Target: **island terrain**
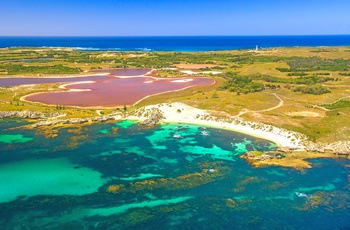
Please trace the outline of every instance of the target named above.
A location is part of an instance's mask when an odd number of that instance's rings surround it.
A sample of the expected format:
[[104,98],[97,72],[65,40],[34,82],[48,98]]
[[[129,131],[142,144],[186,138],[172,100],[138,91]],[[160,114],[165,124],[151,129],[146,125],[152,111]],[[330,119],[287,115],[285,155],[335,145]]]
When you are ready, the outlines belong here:
[[255,166],[268,165],[279,165],[297,168],[308,168],[312,166],[303,159],[326,157],[348,157],[350,152],[350,125],[349,121],[350,111],[350,47],[298,47],[296,48],[278,48],[258,50],[243,50],[200,52],[129,52],[107,51],[82,52],[74,49],[62,48],[8,48],[0,50],[0,88],[1,118],[20,117],[37,120],[31,127],[38,130],[46,129],[45,134],[63,124],[78,125],[111,120],[132,119],[143,121],[148,120],[153,126],[159,122],[175,122],[207,125],[236,131],[273,141],[279,146],[278,152],[264,153],[254,151],[242,155]]

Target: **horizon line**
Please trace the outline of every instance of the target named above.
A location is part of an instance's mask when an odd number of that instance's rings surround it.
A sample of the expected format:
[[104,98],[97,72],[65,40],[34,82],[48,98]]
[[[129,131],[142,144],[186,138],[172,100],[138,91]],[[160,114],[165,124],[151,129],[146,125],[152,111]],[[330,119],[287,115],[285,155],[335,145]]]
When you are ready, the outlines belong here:
[[0,37],[273,37],[278,37],[278,36],[282,37],[291,36],[350,36],[350,34],[292,34],[288,35],[0,35]]

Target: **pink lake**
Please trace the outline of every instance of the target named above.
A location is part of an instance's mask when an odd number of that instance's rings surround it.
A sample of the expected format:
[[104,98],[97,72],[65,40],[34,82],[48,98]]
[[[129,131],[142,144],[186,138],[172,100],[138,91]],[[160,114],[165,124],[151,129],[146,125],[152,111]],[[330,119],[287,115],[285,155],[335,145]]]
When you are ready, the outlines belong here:
[[50,92],[33,94],[25,97],[25,100],[52,105],[59,105],[85,107],[114,107],[126,105],[133,105],[147,96],[173,91],[181,90],[189,87],[210,85],[214,83],[213,79],[197,77],[173,78],[156,78],[144,75],[150,70],[109,70],[97,71],[100,72],[109,73],[109,75],[96,77],[92,80],[84,78],[77,78],[77,82],[69,83],[63,86],[68,91],[60,92]]

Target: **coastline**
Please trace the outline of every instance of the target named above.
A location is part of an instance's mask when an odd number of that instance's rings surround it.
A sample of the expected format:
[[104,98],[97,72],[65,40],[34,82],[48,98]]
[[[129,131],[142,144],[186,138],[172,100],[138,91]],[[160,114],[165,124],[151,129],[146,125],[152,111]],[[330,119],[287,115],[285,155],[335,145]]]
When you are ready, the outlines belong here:
[[249,122],[233,116],[229,117],[219,117],[211,115],[210,111],[201,110],[179,102],[175,102],[171,103],[146,106],[136,111],[135,115],[128,116],[126,119],[131,119],[143,121],[153,115],[151,114],[158,113],[165,118],[160,120],[161,123],[178,123],[193,124],[229,130],[260,138],[271,141],[278,145],[280,148],[297,149],[305,149],[304,141],[306,141],[306,136],[299,133],[290,131],[270,125],[268,125],[256,122]]
[[350,150],[350,141],[342,141],[331,143],[314,143],[308,140],[305,135],[274,126],[256,122],[245,121],[237,116],[230,116],[220,117],[211,115],[211,111],[201,110],[179,102],[170,103],[146,106],[138,110],[136,114],[132,116],[128,116],[123,119],[131,119],[140,121],[144,125],[160,123],[170,123],[191,124],[228,130],[274,142],[277,146],[276,151],[266,152],[253,151],[244,153],[241,158],[246,159],[253,167],[277,166],[293,168],[297,170],[312,168],[311,163],[306,159],[321,158],[349,158]]
[[[160,123],[171,123],[192,124],[228,130],[271,141],[277,145],[279,151],[285,153],[294,153],[302,151],[318,154],[323,154],[331,152],[335,156],[350,156],[350,141],[339,141],[327,143],[315,143],[311,141],[303,134],[281,128],[275,126],[257,122],[246,121],[237,116],[214,116],[215,111],[201,110],[179,102],[172,102],[146,106],[140,108],[134,111],[128,112],[120,112],[122,111],[113,112],[107,115],[83,118],[71,118],[61,119],[67,115],[65,114],[56,115],[52,116],[46,113],[26,111],[0,111],[0,119],[7,118],[18,117],[28,119],[41,119],[28,127],[29,129],[49,126],[53,127],[60,124],[75,124],[96,123],[110,121],[133,120],[137,121],[145,125],[153,126]],[[150,121],[148,125],[146,121]]]
[[350,154],[350,141],[341,141],[330,143],[314,143],[308,140],[305,135],[274,126],[256,122],[245,121],[239,117],[235,116],[214,116],[215,111],[201,110],[179,102],[172,102],[146,106],[134,111],[126,112],[113,112],[107,115],[84,118],[69,118],[63,119],[67,114],[48,114],[37,112],[20,111],[14,112],[0,112],[0,118],[21,117],[27,119],[40,119],[35,123],[22,127],[28,129],[36,129],[40,132],[44,133],[50,137],[55,137],[55,134],[52,136],[52,130],[56,127],[82,126],[97,123],[111,122],[127,120],[133,120],[138,122],[143,125],[153,127],[158,124],[166,123],[189,124],[227,130],[270,141],[276,144],[277,149],[274,151],[263,152],[255,151],[246,152],[240,157],[246,159],[253,167],[275,166],[290,167],[299,170],[311,168],[311,163],[306,159],[321,158],[349,158]]
[[275,143],[280,149],[297,150],[305,150],[306,146],[303,144],[307,142],[306,136],[296,132],[290,131],[274,126],[256,122],[245,121],[239,117],[231,116],[220,117],[212,115],[213,111],[201,110],[179,102],[173,102],[171,103],[166,103],[146,106],[131,112],[124,113],[119,111],[107,115],[85,118],[73,118],[61,119],[67,114],[54,115],[44,114],[39,112],[21,111],[8,112],[4,111],[0,112],[0,119],[5,118],[18,117],[36,119],[42,119],[30,126],[31,128],[35,128],[47,126],[53,127],[59,124],[78,124],[102,122],[109,121],[134,120],[147,125],[145,122],[151,120],[150,125],[152,126],[161,123],[173,123],[192,124],[228,130],[267,140]]

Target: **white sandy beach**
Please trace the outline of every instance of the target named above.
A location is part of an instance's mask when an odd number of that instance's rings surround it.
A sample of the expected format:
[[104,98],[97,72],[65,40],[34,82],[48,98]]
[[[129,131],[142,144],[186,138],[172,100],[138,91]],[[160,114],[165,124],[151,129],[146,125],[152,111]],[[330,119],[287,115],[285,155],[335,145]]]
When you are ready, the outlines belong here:
[[197,72],[190,70],[181,70],[180,72],[190,75],[195,75],[204,74],[208,74],[217,75],[222,73],[223,72],[215,71],[207,71]]
[[230,130],[272,141],[281,147],[287,147],[293,149],[304,149],[303,141],[307,139],[304,135],[269,125],[255,122],[248,122],[236,117],[217,117],[210,115],[210,111],[201,110],[176,101],[175,103],[160,104],[143,107],[136,112],[136,115],[128,117],[130,119],[143,120],[149,117],[152,112],[157,110],[162,113],[165,118],[161,122],[194,124],[213,127]]

